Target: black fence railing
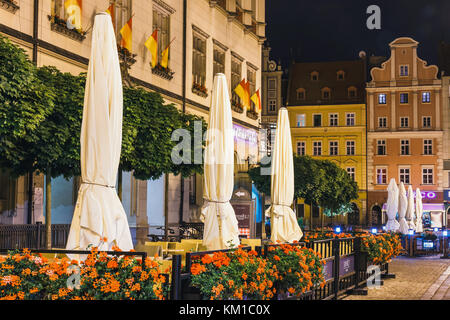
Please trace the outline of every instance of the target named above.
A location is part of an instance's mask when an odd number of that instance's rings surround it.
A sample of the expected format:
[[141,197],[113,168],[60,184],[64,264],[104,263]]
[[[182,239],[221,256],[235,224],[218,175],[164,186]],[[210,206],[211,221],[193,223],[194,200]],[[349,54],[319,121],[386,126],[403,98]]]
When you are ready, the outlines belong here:
[[[45,248],[46,244],[46,226],[39,223],[37,224],[15,225],[0,225],[0,249],[22,249],[26,248],[31,249],[36,249]],[[56,224],[51,226],[52,238],[52,248],[65,248],[70,230],[70,225],[60,225]]]
[[[303,300],[334,300],[346,294],[368,294],[364,288],[372,276],[377,272],[380,278],[393,278],[396,276],[389,273],[389,267],[388,263],[372,267],[370,261],[368,261],[368,254],[362,250],[362,237],[352,237],[350,238],[338,238],[312,241],[305,243],[301,242],[294,245],[304,246],[312,249],[320,254],[324,263],[324,270],[325,286],[316,286],[297,299]],[[201,299],[200,291],[196,288],[190,287],[191,267],[192,256],[200,256],[213,253],[219,251],[230,251],[228,250],[196,252],[186,254],[186,266],[183,271],[181,265],[182,255],[174,255],[172,259],[172,274],[171,299],[178,300],[190,300]],[[277,245],[264,245],[264,250],[260,247],[256,247],[255,251],[262,255],[267,255],[268,247]],[[377,284],[383,284],[382,280]],[[246,250],[251,249],[247,246]]]

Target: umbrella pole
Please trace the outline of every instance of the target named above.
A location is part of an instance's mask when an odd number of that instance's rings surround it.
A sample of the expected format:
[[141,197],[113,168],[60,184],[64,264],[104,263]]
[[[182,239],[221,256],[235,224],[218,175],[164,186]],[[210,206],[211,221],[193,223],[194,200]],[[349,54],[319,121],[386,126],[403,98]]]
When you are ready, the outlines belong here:
[[51,168],[48,168],[46,177],[45,178],[45,185],[46,203],[45,212],[46,234],[46,248],[50,250],[52,245],[51,240],[51,188]]

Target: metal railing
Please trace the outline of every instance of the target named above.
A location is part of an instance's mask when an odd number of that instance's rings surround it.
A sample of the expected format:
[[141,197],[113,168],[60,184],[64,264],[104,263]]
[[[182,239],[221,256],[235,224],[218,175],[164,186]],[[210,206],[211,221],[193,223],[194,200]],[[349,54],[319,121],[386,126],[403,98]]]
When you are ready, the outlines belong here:
[[[25,249],[23,248],[34,249],[45,248],[46,244],[46,235],[47,233],[45,225],[38,223],[39,224],[16,225],[0,225],[0,249]],[[64,248],[66,245],[70,229],[70,225],[56,225],[51,225],[52,233],[52,247],[59,248]]]

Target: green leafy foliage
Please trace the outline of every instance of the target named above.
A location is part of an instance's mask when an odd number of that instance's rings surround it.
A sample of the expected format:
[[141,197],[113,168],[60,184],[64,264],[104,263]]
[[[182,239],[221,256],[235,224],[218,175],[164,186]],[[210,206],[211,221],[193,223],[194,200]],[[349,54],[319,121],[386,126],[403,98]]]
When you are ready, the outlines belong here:
[[40,125],[53,110],[55,93],[38,78],[36,66],[29,60],[27,55],[24,50],[18,47],[5,37],[0,36],[0,167],[8,168],[13,176],[18,176],[29,171],[33,164],[33,159],[28,156],[29,151],[26,147],[28,143],[33,143],[36,136],[35,132]]
[[[333,215],[342,213],[349,203],[349,202],[358,198],[358,186],[350,177],[345,170],[328,160],[317,160],[307,156],[300,156],[294,155],[294,178],[295,184],[294,188],[295,194],[295,198],[302,198],[308,205],[317,205],[333,213]],[[250,169],[249,174],[253,182],[258,190],[266,194],[270,194],[271,175],[261,175],[261,164]]]

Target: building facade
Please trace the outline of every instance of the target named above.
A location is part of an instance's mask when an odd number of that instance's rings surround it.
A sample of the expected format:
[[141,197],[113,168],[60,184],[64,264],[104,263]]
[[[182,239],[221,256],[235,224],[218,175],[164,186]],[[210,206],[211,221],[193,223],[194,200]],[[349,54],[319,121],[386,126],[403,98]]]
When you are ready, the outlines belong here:
[[389,44],[391,53],[390,58],[382,64],[380,68],[372,68],[371,73],[371,81],[367,84],[368,128],[368,207],[370,211],[370,220],[373,225],[379,225],[384,222],[383,205],[387,199],[387,186],[391,178],[395,179],[397,183],[404,182],[405,186],[411,185],[415,191],[417,187],[422,191],[425,214],[443,214],[443,189],[445,181],[443,175],[444,140],[443,121],[443,97],[441,80],[437,79],[438,67],[433,65],[428,66],[426,62],[417,56],[418,42],[410,38],[403,37],[395,40]]
[[[332,218],[325,217],[323,221],[325,225],[333,223],[356,225],[366,225],[366,122],[365,87],[366,63],[365,56],[358,60],[310,63],[295,63],[290,67],[287,97],[287,106],[290,118],[293,149],[297,155],[308,155],[318,159],[330,160],[346,171],[357,182],[359,190],[358,194],[359,198],[352,202],[353,211],[345,216],[339,216]],[[300,217],[304,217],[304,225],[312,227],[321,226],[322,208],[306,206],[301,199],[297,206],[297,212]]]
[[[265,40],[265,0],[253,0],[77,0],[81,5],[81,33],[69,28],[63,21],[68,19],[64,8],[64,0],[24,0],[13,10],[0,5],[0,32],[26,51],[37,66],[52,65],[64,72],[78,74],[87,70],[91,41],[91,30],[96,13],[104,11],[111,5],[115,7],[113,20],[117,39],[120,44],[120,30],[132,17],[132,55],[129,65],[129,80],[135,85],[160,93],[168,104],[172,103],[184,112],[200,115],[208,122],[208,117],[214,74],[223,73],[227,76],[233,111],[233,119],[236,136],[236,189],[243,186],[252,191],[251,182],[244,176],[249,159],[258,159],[258,134],[260,115],[253,104],[251,110],[243,110],[240,100],[232,91],[244,77],[250,82],[251,95],[261,87],[262,44]],[[123,176],[123,189],[122,200],[135,239],[146,239],[148,232],[153,233],[168,220],[168,224],[175,227],[184,222],[198,222],[203,198],[202,176],[198,175],[183,180],[180,176],[166,175],[155,181],[143,181],[134,179],[131,173],[125,172]],[[45,177],[37,175],[15,179],[10,178],[6,172],[0,175],[0,224],[25,224],[43,221],[44,196],[43,191]],[[70,224],[80,179],[74,178],[68,181],[57,177],[52,183],[52,223]],[[144,44],[155,29],[158,29],[159,60],[164,49],[170,44],[168,69],[152,68],[150,64],[151,56]],[[120,59],[124,62],[124,55],[119,52]]]

